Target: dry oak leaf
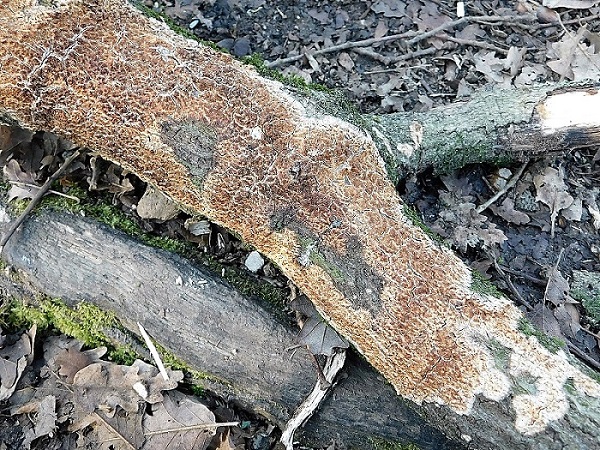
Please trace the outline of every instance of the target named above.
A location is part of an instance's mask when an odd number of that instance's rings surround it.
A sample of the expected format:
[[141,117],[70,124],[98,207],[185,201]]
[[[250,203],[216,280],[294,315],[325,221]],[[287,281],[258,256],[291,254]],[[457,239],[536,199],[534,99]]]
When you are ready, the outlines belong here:
[[146,442],[142,449],[147,450],[155,449],[176,450],[205,450],[216,432],[216,426],[209,426],[215,423],[215,416],[206,406],[177,391],[171,391],[164,394],[164,401],[152,406],[152,413],[144,416],[143,425]]
[[91,364],[96,362],[100,362],[100,358],[106,353],[107,349],[106,347],[101,347],[81,352],[81,350],[83,343],[78,341],[72,341],[69,347],[59,352],[54,359],[54,363],[58,368],[58,373],[61,375],[66,377],[66,382],[72,384],[75,376],[78,371]]
[[90,431],[78,433],[77,448],[92,448],[102,450],[123,450],[142,449],[146,440],[143,431],[142,423],[145,407],[141,404],[139,410],[135,413],[129,413],[118,407],[114,415],[110,418],[100,411],[90,415],[85,423],[85,427],[91,427]]
[[551,236],[554,237],[556,219],[561,210],[568,208],[573,203],[574,199],[567,191],[567,187],[564,181],[564,174],[562,168],[558,170],[547,166],[543,173],[534,177],[534,184],[537,191],[536,200],[541,202],[549,207],[551,215]]
[[530,217],[526,213],[516,210],[515,207],[514,200],[510,198],[506,198],[499,207],[491,204],[490,208],[493,212],[501,217],[508,222],[518,225],[525,224],[530,221]]
[[11,187],[8,193],[8,201],[12,201],[14,199],[31,199],[39,192],[40,188],[35,181],[33,173],[28,173],[22,170],[19,164],[16,160],[12,159],[5,165],[3,169],[5,177],[11,184]]
[[24,439],[21,445],[25,448],[29,449],[34,440],[40,437],[53,434],[56,428],[57,413],[56,412],[56,397],[52,395],[48,395],[39,402],[37,406],[37,413],[33,419],[34,427],[26,429]]
[[[0,348],[0,401],[10,398],[16,389],[18,382],[27,366],[33,359],[33,350],[36,332],[36,327],[34,324],[29,331],[23,333],[19,339],[13,344]],[[3,338],[3,345],[5,340]]]

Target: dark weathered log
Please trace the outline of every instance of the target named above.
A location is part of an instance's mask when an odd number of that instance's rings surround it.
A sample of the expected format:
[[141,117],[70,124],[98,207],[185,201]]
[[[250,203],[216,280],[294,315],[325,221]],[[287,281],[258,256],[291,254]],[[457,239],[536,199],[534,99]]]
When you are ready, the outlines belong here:
[[[66,213],[41,212],[26,222],[4,249],[4,256],[19,275],[45,294],[62,299],[72,306],[84,300],[115,313],[126,327],[136,334],[138,321],[167,348],[187,363],[211,376],[203,382],[207,389],[244,405],[283,425],[312,388],[316,380],[316,372],[304,351],[291,352],[297,331],[268,312],[256,301],[243,296],[210,272],[168,252],[146,246],[123,234],[87,219]],[[449,441],[408,406],[380,376],[361,359],[352,357],[332,397],[325,401],[317,417],[310,420],[305,429],[303,442],[325,447],[333,440],[360,448],[370,448],[375,440],[417,443],[421,449],[452,449],[461,447]],[[7,289],[15,285],[2,274],[0,285]]]
[[[259,77],[253,69],[197,43],[184,39],[120,0],[86,2],[75,0],[44,6],[32,0],[11,0],[0,3],[0,117],[27,128],[51,130],[116,162],[166,193],[186,210],[205,216],[233,231],[272,260],[307,295],[323,315],[390,381],[401,396],[428,411],[431,423],[478,448],[595,448],[598,444],[600,384],[587,375],[562,352],[552,353],[523,331],[521,312],[507,300],[472,291],[470,270],[447,249],[438,246],[404,216],[401,203],[384,170],[378,149],[411,153],[408,147],[421,145],[434,127],[414,125],[410,142],[401,143],[391,134],[392,126],[370,133],[326,114],[303,96],[296,96],[280,84]],[[539,108],[541,136],[569,134],[571,117],[581,118],[587,127],[598,115],[555,117],[566,108],[545,103]],[[600,97],[596,90],[575,92],[579,102],[595,104]],[[520,124],[505,128],[509,134]]]

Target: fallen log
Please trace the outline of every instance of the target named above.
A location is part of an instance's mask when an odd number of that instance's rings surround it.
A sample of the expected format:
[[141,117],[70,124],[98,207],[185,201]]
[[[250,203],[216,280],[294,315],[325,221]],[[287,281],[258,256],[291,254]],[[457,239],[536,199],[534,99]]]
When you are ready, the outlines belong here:
[[[282,427],[316,382],[316,372],[306,354],[289,350],[295,347],[297,331],[265,309],[258,301],[244,296],[210,272],[168,252],[143,245],[127,235],[87,219],[67,213],[43,211],[28,220],[6,246],[3,253],[5,259],[18,274],[20,284],[6,274],[0,275],[4,295],[8,297],[17,286],[30,285],[43,294],[61,299],[73,307],[84,301],[114,312],[126,328],[136,334],[138,321],[165,347],[191,366],[205,372],[206,378],[200,381],[205,388],[267,418]],[[354,356],[344,371],[346,375],[336,388],[334,395],[323,404],[317,416],[309,421],[301,437],[303,442],[324,448],[333,441],[369,449],[377,440],[417,443],[421,449],[460,449],[408,407],[368,364]]]
[[[470,270],[447,249],[439,247],[405,217],[393,185],[388,181],[378,149],[389,155],[420,155],[430,131],[420,123],[409,125],[409,141],[399,142],[392,123],[376,130],[366,117],[365,131],[324,113],[314,102],[256,74],[254,70],[229,57],[173,33],[162,23],[144,17],[129,4],[114,0],[99,2],[66,1],[57,6],[41,6],[30,0],[13,0],[0,3],[0,61],[4,75],[0,84],[0,116],[7,123],[55,132],[112,160],[160,189],[191,213],[202,215],[229,229],[270,258],[310,298],[320,312],[391,382],[398,394],[419,407],[438,428],[479,448],[595,448],[598,444],[600,384],[580,370],[562,351],[553,353],[524,331],[522,313],[507,300],[472,291]],[[523,143],[529,129],[537,129],[547,142],[559,143],[573,136],[597,139],[593,118],[585,117],[581,127],[566,118],[558,119],[553,101],[565,92],[547,89],[533,108],[529,121],[489,128],[515,136]],[[462,164],[491,145],[494,151],[503,138],[497,137],[460,154]],[[596,106],[600,96],[596,90],[578,89],[577,98]]]

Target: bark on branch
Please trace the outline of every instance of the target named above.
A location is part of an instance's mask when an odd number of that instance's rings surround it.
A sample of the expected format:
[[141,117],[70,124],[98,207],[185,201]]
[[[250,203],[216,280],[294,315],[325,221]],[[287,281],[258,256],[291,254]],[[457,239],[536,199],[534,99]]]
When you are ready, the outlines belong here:
[[[130,5],[117,0],[87,2],[72,0],[57,6],[39,6],[32,0],[11,0],[0,3],[0,117],[24,127],[55,132],[118,163],[166,193],[188,211],[202,215],[234,231],[277,264],[339,332],[346,336],[374,367],[382,373],[402,397],[429,412],[431,423],[480,448],[593,448],[598,442],[600,384],[585,374],[561,352],[551,354],[535,338],[520,332],[521,313],[508,300],[472,292],[470,272],[450,250],[439,247],[407,220],[392,184],[388,181],[378,150],[387,149],[389,154],[413,157],[427,147],[433,125],[423,121],[409,128],[410,140],[404,142],[399,128],[380,117],[383,126],[369,133],[327,114],[304,96],[295,96],[278,83],[260,78],[252,68],[171,32],[164,24],[144,17]],[[584,134],[581,126],[573,132],[568,121],[558,121],[552,95],[535,106],[530,121],[547,143]],[[507,133],[491,142],[526,142],[521,122],[489,128]],[[597,106],[599,96],[597,90],[576,92],[577,100]],[[585,115],[583,130],[593,128]]]

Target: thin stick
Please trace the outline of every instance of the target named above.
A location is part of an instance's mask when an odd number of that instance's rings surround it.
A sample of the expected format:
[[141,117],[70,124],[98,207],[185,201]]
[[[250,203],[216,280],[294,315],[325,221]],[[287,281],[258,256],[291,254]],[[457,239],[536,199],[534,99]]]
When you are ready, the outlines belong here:
[[[50,189],[46,193],[51,194],[58,196],[72,200],[73,200],[79,203],[81,201],[78,197],[70,195],[57,191]],[[38,189],[41,187],[37,185],[36,184],[18,181],[10,181],[10,184],[18,186],[26,187],[31,188]]]
[[22,223],[31,212],[40,202],[43,197],[49,190],[53,182],[57,180],[60,176],[77,157],[82,153],[80,148],[76,148],[72,155],[68,157],[58,169],[53,173],[39,190],[21,214],[12,224],[0,241],[0,254],[1,254],[7,242]]
[[221,423],[211,423],[194,425],[155,431],[144,433],[144,436],[151,436],[161,434],[179,432],[183,432],[192,430],[207,429],[222,427],[233,426],[238,426],[240,422],[225,422]]
[[301,54],[265,63],[266,67],[271,68],[288,64],[304,58],[307,53],[314,57],[318,55],[345,50],[353,48],[371,46],[371,45],[409,38],[406,42],[407,45],[413,45],[439,33],[466,23],[473,22],[491,22],[522,21],[533,20],[533,16],[475,16],[471,17],[464,17],[441,25],[425,33],[419,33],[415,31],[411,31],[377,38],[371,38],[358,41],[352,41],[328,47],[311,52],[305,52]]
[[[280,440],[287,450],[293,450],[293,439],[295,431],[315,412],[331,388],[324,390],[321,389],[320,381],[318,379],[312,391],[308,396],[296,410],[293,415],[287,423],[283,431]],[[328,383],[333,383],[335,377],[344,364],[346,356],[346,349],[335,349],[332,355],[328,357],[323,372]]]
[[528,163],[528,161],[521,166],[517,172],[506,184],[503,189],[499,191],[487,201],[483,204],[476,208],[477,213],[481,213],[506,193],[510,189],[515,185],[520,178],[524,171]]
[[570,352],[581,359],[586,363],[592,367],[598,370],[600,370],[600,363],[599,363],[573,344],[571,342],[567,342],[567,345]]
[[138,327],[143,338],[162,376],[165,381],[169,380],[169,377],[163,364],[159,354],[155,346],[152,342],[149,335],[141,324],[137,322]]

